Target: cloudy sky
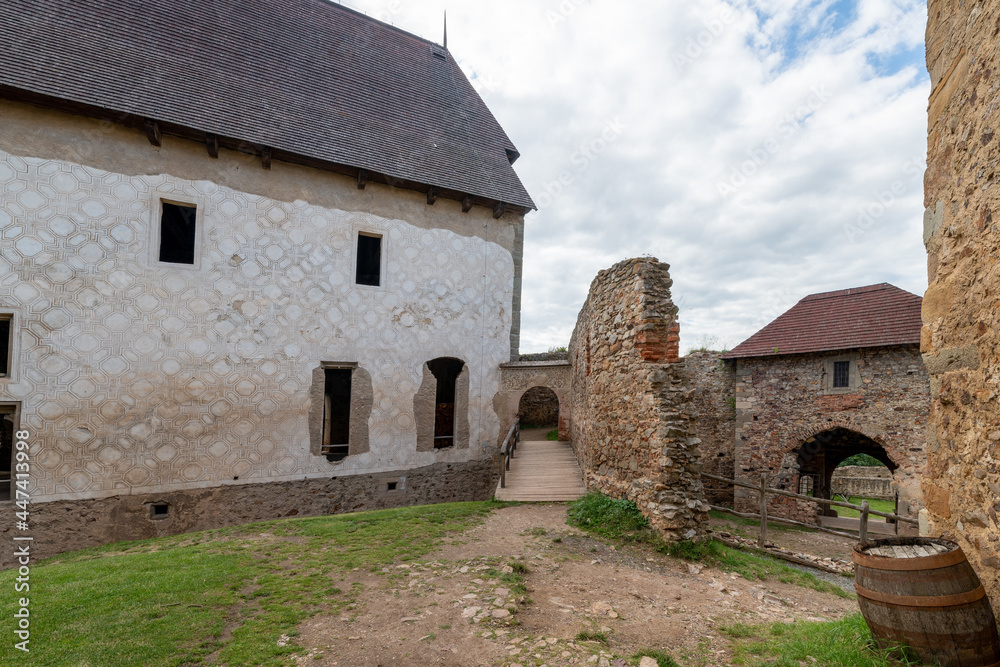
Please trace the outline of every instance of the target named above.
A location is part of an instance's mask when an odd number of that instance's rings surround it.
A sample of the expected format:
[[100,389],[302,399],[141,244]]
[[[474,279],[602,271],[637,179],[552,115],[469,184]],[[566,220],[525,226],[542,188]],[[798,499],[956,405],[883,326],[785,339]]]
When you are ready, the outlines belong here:
[[926,288],[925,255],[921,241],[922,193],[929,83],[922,54],[927,4],[911,0],[671,0],[625,2],[618,0],[353,0],[346,4],[440,42],[443,11],[448,9],[449,47],[522,154],[515,167],[540,208],[526,220],[521,349],[523,353],[566,344],[595,272],[625,258],[650,254],[671,265],[673,299],[680,308],[682,348],[734,346],[807,294],[886,281],[920,295]]

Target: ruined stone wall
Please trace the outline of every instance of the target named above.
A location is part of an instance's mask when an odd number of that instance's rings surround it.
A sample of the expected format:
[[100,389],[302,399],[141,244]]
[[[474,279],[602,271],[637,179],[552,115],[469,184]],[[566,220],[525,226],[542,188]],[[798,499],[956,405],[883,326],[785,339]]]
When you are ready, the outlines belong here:
[[[772,487],[797,490],[798,466],[793,451],[818,433],[839,427],[867,436],[879,444],[898,467],[893,476],[900,495],[900,509],[915,517],[922,505],[920,483],[927,461],[924,449],[924,438],[930,401],[927,375],[915,345],[860,350],[847,354],[839,352],[740,359],[736,360],[735,400],[736,410],[736,471],[738,476],[757,484],[761,472],[765,472]],[[827,389],[829,359],[848,359],[852,360],[853,386],[845,390]],[[776,515],[805,520],[815,519],[817,512],[815,504],[775,497],[773,508]],[[736,509],[754,512],[759,509],[757,493],[746,489],[736,489]]]
[[678,357],[677,311],[670,298],[668,266],[650,257],[623,261],[597,275],[579,315],[569,348],[573,375],[573,416],[570,438],[584,472],[588,487],[614,497],[631,499],[668,540],[700,538],[708,511],[700,475],[701,456],[690,415],[690,393],[683,363]]
[[927,169],[925,175],[924,240],[927,248],[929,286],[923,301],[922,351],[931,377],[932,407],[927,439],[929,465],[923,486],[927,511],[921,533],[956,538],[983,580],[995,608],[1000,613],[1000,413],[997,396],[997,379],[1000,372],[1000,274],[996,258],[1000,255],[1000,216],[993,218],[999,206],[1000,106],[996,105],[1000,80],[997,70],[1000,27],[1000,1],[929,0],[928,4],[927,65],[931,80]]
[[844,466],[837,468],[832,477],[832,490],[836,494],[848,497],[858,497],[891,500],[895,498],[895,489],[892,482],[892,474],[887,468],[870,466]]
[[[721,359],[722,352],[701,351],[688,354],[684,359],[691,389],[691,412],[695,419],[694,426],[697,437],[701,440],[702,471],[730,479],[734,479],[734,444],[736,415],[733,383],[734,375],[732,367]],[[733,507],[734,497],[734,486],[712,480],[704,480],[706,498],[711,504]]]
[[[462,213],[460,203],[441,199],[432,207],[421,194],[371,183],[363,192],[351,178],[275,161],[267,171],[251,156],[223,150],[218,159],[209,158],[203,144],[165,136],[161,147],[151,147],[143,132],[0,101],[0,234],[0,315],[13,316],[13,373],[0,380],[0,405],[17,405],[19,425],[31,431],[31,493],[34,504],[188,491],[226,485],[269,484],[354,475],[397,474],[403,469],[492,461],[501,425],[491,403],[499,388],[499,364],[510,358],[521,215],[507,213],[496,221],[484,206]],[[366,441],[340,462],[318,455],[310,434],[311,403],[316,394],[314,372],[324,361],[354,364],[368,415]],[[414,400],[426,361],[440,357],[459,358],[467,365],[458,398],[468,406],[457,435],[468,447],[418,452]],[[197,205],[200,231],[194,266],[160,264],[155,256],[161,199]],[[382,236],[382,282],[379,288],[354,284],[356,237],[362,231]]]

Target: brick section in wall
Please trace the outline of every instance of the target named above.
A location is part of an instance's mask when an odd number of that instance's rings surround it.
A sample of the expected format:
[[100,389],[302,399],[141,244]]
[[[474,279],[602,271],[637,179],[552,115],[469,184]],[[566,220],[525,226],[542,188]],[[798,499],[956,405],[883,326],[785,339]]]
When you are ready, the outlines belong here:
[[999,218],[1000,202],[996,166],[1000,160],[1000,108],[997,104],[997,62],[1000,50],[996,29],[1000,21],[1000,0],[965,2],[958,0],[929,0],[926,50],[931,89],[928,107],[928,151],[924,187],[924,240],[928,254],[928,288],[923,301],[921,347],[930,377],[932,403],[926,439],[928,460],[923,487],[927,511],[922,517],[921,534],[956,539],[981,577],[995,609],[1000,614],[1000,403],[997,399],[997,368],[1000,363],[1000,277],[995,262],[1000,250]]
[[684,362],[678,362],[676,308],[670,299],[668,266],[651,257],[623,261],[597,275],[577,321],[570,345],[573,380],[573,419],[570,425],[571,440],[585,474],[588,487],[616,498],[630,498],[669,541],[702,538],[705,532],[708,509],[700,476],[701,454],[690,416],[690,396]]

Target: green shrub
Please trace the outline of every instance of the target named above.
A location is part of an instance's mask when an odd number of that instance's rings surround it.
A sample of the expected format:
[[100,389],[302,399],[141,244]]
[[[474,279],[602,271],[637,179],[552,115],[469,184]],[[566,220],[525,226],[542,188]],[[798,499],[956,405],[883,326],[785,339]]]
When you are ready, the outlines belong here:
[[567,523],[610,538],[625,538],[648,527],[648,522],[633,502],[625,499],[615,499],[596,493],[590,493],[569,505]]
[[858,453],[843,460],[837,467],[850,466],[879,467],[887,467],[882,462],[870,455],[862,453]]

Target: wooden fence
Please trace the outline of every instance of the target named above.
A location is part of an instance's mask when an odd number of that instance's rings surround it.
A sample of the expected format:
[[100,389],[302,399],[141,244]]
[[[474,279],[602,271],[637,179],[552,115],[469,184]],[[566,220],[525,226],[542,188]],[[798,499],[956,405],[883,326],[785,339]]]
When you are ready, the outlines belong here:
[[506,473],[510,468],[510,461],[513,457],[520,437],[519,432],[519,419],[516,419],[510,428],[501,447],[500,453],[501,455],[501,467],[500,488],[505,488],[506,477]]
[[[891,513],[883,512],[871,509],[868,505],[868,501],[864,500],[861,505],[803,495],[780,489],[766,487],[766,474],[762,473],[758,485],[725,478],[702,472],[702,477],[759,492],[760,514],[741,513],[725,507],[710,505],[712,509],[744,518],[760,519],[759,547],[763,549],[766,542],[768,517],[767,506],[767,498],[769,494],[794,498],[822,505],[850,508],[860,511],[859,539],[861,543],[868,543],[868,524],[869,514],[895,520],[898,524],[902,522],[917,525],[918,520]],[[854,535],[821,526],[773,516],[771,522],[812,528],[819,531],[854,539]]]

